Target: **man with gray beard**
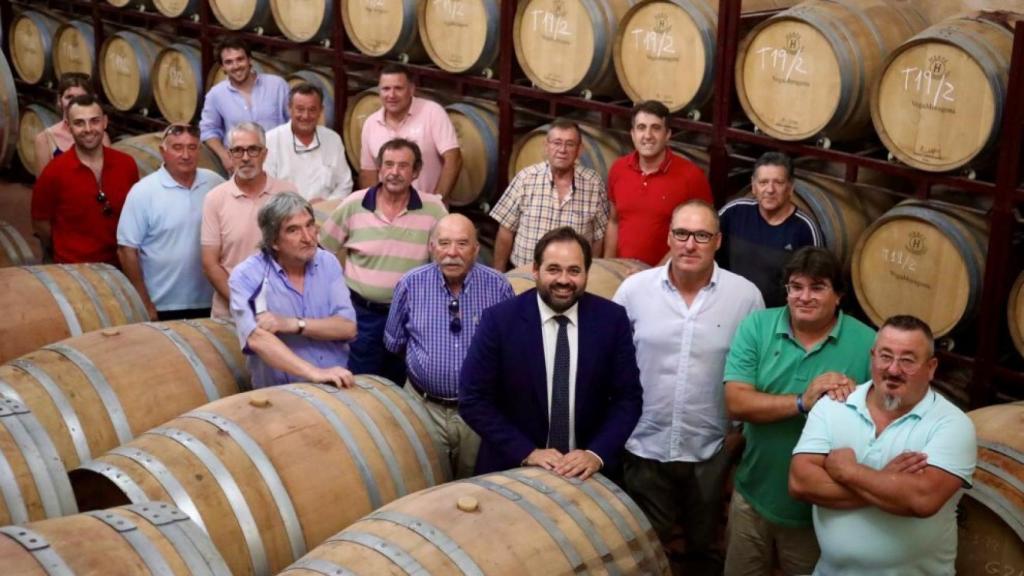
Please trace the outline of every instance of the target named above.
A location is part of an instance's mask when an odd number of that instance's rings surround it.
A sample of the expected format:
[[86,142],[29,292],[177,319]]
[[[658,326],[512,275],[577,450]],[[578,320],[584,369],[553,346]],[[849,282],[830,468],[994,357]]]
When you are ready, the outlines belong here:
[[810,413],[791,462],[788,485],[792,496],[813,504],[814,527],[821,549],[821,558],[815,568],[815,574],[928,576],[954,574],[957,545],[956,511],[960,487],[969,488],[976,461],[976,443],[974,425],[962,411],[929,387],[937,366],[933,336],[928,325],[914,316],[893,316],[882,325],[871,353],[871,381],[861,385],[842,403],[824,397]]

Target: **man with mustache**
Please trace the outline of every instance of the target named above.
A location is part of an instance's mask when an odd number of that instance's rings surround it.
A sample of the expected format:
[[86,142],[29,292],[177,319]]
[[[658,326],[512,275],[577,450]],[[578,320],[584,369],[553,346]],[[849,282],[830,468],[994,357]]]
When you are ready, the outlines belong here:
[[107,117],[95,95],[83,94],[72,99],[67,109],[67,120],[75,145],[47,164],[34,185],[31,204],[32,229],[43,247],[44,259],[59,263],[76,263],[97,262],[118,265],[116,233],[119,215],[129,191],[139,178],[137,167],[132,157],[104,145]]
[[585,292],[588,271],[592,260],[590,243],[569,226],[547,232],[535,246],[533,270],[537,288],[485,310],[462,369],[459,413],[480,436],[482,440],[475,471],[480,474],[522,466],[539,466],[564,476],[585,479],[598,471],[614,471],[620,465],[624,444],[641,416],[642,392],[629,320],[622,306]]
[[335,254],[344,266],[346,280],[357,315],[358,336],[351,346],[349,367],[355,374],[375,374],[387,378],[400,385],[406,380],[404,359],[384,348],[384,332],[396,284],[405,272],[429,261],[428,243],[430,232],[447,212],[440,198],[432,194],[420,194],[412,185],[422,167],[423,162],[419,147],[410,140],[397,138],[384,143],[377,155],[379,182],[367,189],[354,192],[345,198],[325,222],[320,233],[321,246]]
[[243,122],[228,131],[228,151],[237,166],[232,178],[211,190],[204,199],[201,232],[201,255],[203,271],[214,288],[211,316],[218,318],[230,318],[228,304],[230,297],[228,279],[233,267],[258,250],[260,235],[257,219],[258,210],[276,193],[296,190],[292,184],[270,177],[263,169],[267,154],[265,133],[261,125],[252,122]]
[[355,315],[339,263],[332,255],[317,246],[317,227],[310,203],[295,192],[283,192],[273,197],[258,212],[258,223],[261,235],[260,251],[247,258],[232,271],[229,281],[231,292],[231,312],[241,347],[246,354],[253,388],[296,382],[323,382],[346,388],[354,385],[353,375],[346,367],[348,360],[348,341],[356,336]]
[[513,297],[514,293],[506,277],[489,267],[475,265],[479,249],[476,229],[471,221],[461,214],[449,214],[438,222],[431,235],[430,245],[434,262],[415,268],[404,275],[396,286],[385,331],[385,344],[392,353],[404,354],[408,375],[406,386],[421,403],[436,425],[456,479],[472,476],[480,439],[458,415],[459,373],[483,311],[493,305]]
[[771,574],[776,557],[784,574],[809,574],[820,555],[811,522],[811,505],[793,499],[788,492],[789,458],[803,428],[807,413],[824,395],[842,402],[869,374],[868,354],[874,339],[874,330],[838,309],[845,287],[840,263],[828,249],[807,246],[795,253],[783,270],[788,305],[751,313],[739,326],[728,353],[724,372],[726,409],[731,418],[742,422],[746,443],[736,476],[728,523],[729,536],[725,564],[725,576]]
[[871,381],[861,385],[842,403],[823,398],[808,416],[801,438],[794,449],[788,480],[792,496],[813,504],[814,525],[822,553],[814,574],[885,575],[953,575],[957,549],[956,509],[961,488],[970,488],[977,457],[975,431],[971,419],[929,386],[937,366],[932,333],[928,325],[914,316],[893,316],[883,323],[871,352]]

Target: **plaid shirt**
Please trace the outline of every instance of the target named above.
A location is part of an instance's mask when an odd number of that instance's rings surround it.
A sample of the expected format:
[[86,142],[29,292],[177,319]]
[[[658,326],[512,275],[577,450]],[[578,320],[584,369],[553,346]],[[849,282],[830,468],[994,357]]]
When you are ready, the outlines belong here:
[[[484,309],[515,296],[506,276],[482,264],[473,265],[463,283],[462,292],[455,298],[450,294],[439,267],[432,263],[415,268],[404,275],[396,285],[385,330],[384,341],[388,350],[399,354],[404,347],[409,378],[426,393],[443,398],[458,398],[459,374]],[[462,329],[457,335],[450,330],[449,302],[458,299]]]
[[574,169],[572,190],[560,204],[548,163],[543,162],[525,168],[516,175],[489,215],[500,224],[516,234],[510,258],[515,267],[532,263],[534,248],[542,236],[551,230],[564,226],[570,226],[591,242],[602,239],[606,231],[609,211],[609,203],[603,179],[593,170],[577,164]]

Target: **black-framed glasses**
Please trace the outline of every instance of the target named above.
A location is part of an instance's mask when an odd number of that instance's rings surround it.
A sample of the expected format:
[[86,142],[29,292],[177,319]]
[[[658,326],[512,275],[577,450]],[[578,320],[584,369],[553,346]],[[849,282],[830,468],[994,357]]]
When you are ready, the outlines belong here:
[[228,149],[229,154],[234,158],[242,158],[244,154],[251,158],[257,157],[266,149],[260,145],[250,145],[252,146],[245,147],[239,146]]
[[460,311],[460,305],[458,300],[454,298],[448,302],[448,312],[451,317],[449,325],[450,332],[454,334],[459,334],[462,330],[462,325]]
[[301,146],[293,131],[293,147],[296,154],[302,154],[311,152],[319,148],[321,144],[317,133],[314,129],[314,142],[310,147]]
[[719,233],[714,233],[702,230],[696,231],[692,231],[681,228],[676,228],[671,230],[672,237],[677,241],[682,242],[686,242],[692,237],[694,241],[700,244],[705,244],[710,242]]
[[112,216],[114,211],[104,191],[100,190],[96,197],[97,202],[100,203],[103,215],[108,217]]
[[198,127],[189,124],[177,123],[173,123],[166,128],[161,139],[165,139],[169,136],[177,136],[183,133],[187,133],[194,137],[199,138],[200,134]]

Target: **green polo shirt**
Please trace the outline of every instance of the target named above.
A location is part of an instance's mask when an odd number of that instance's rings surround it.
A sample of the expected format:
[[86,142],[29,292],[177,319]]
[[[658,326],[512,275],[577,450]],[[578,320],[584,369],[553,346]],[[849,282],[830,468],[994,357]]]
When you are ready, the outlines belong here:
[[[840,312],[835,325],[827,338],[808,351],[792,336],[787,307],[778,307],[752,313],[740,324],[727,357],[724,380],[752,384],[757,391],[781,395],[802,394],[815,376],[832,371],[841,372],[860,384],[870,378],[870,352],[876,332],[861,322]],[[788,493],[788,471],[792,451],[800,436],[805,420],[802,415],[766,424],[744,423],[746,445],[735,480],[735,487],[758,513],[768,521],[785,526],[811,526],[811,505],[792,499]]]

